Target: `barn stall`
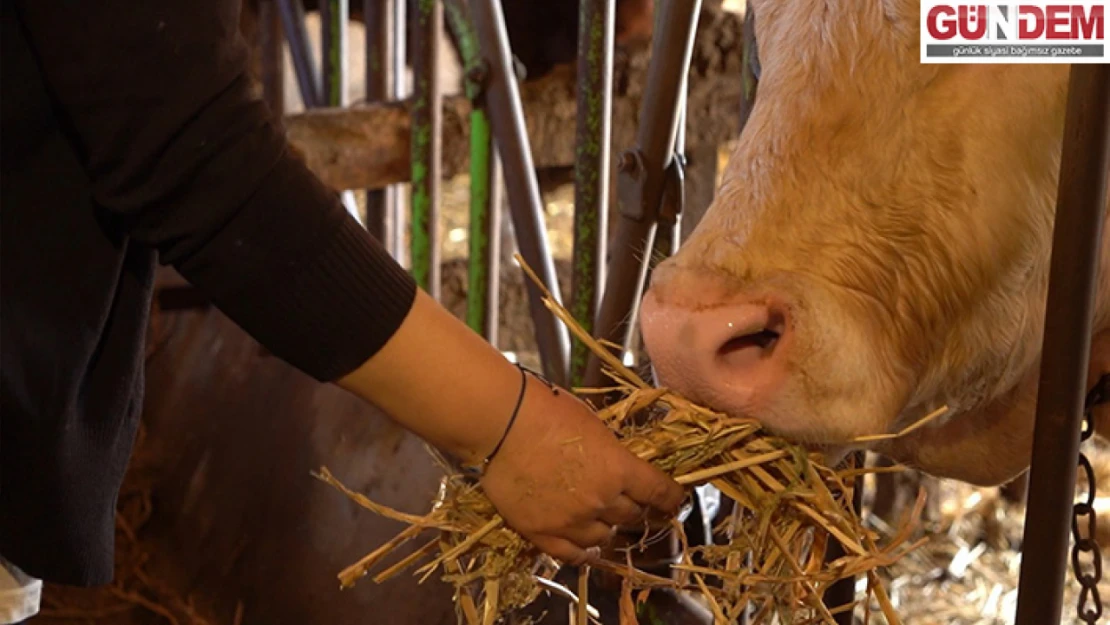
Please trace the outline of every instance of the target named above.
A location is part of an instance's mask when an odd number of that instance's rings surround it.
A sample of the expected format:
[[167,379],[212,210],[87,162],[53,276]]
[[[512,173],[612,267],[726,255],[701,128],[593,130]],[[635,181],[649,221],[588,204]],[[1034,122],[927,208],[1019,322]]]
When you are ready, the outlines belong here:
[[[710,202],[729,143],[739,133],[758,78],[741,3],[662,2],[659,14],[696,14],[685,29],[655,29],[655,38],[673,37],[676,50],[691,36],[690,59],[650,57],[647,44],[634,42],[614,52],[611,78],[597,61],[554,67],[536,79],[513,65],[479,11],[496,11],[496,3],[470,4],[471,39],[458,30],[460,3],[369,3],[360,12],[333,1],[306,15],[297,2],[260,0],[245,7],[243,27],[256,46],[260,88],[274,108],[286,111],[290,138],[319,176],[344,194],[350,208],[438,298],[515,359],[548,372],[567,371],[565,383],[599,386],[597,361],[550,318],[509,254],[517,249],[590,330],[624,344],[636,365],[636,336],[629,336],[631,302],[642,285],[640,259],[646,239],[660,255],[680,242]],[[309,474],[325,464],[351,488],[413,515],[427,511],[442,474],[418,441],[345,392],[317,384],[271,356],[172,274],[165,274],[150,330],[147,403],[140,438],[119,505],[118,581],[110,588],[87,591],[48,587],[41,622],[226,623],[456,623],[451,587],[433,578],[422,584],[403,574],[379,585],[368,580],[340,593],[335,573],[398,532],[398,524],[358,509]],[[908,623],[1014,623],[1023,545],[1029,546],[1022,489],[977,489],[906,473],[895,479],[882,474],[864,479],[863,516],[878,531],[893,524],[921,484],[931,491],[918,549],[881,572],[901,618]],[[674,153],[683,155],[679,199],[656,203],[673,209],[649,235],[619,219],[620,172],[630,173],[623,148],[660,145],[639,167],[671,173]],[[712,622],[705,607],[682,595],[658,593],[640,622]],[[500,57],[502,84],[476,108],[466,47],[483,58]],[[554,592],[541,598],[532,615],[547,610],[546,623],[572,619],[573,605]],[[578,81],[612,97],[585,102],[610,123],[580,124]],[[1071,622],[1081,589],[1069,570],[1063,585],[1063,621]],[[1104,449],[1092,442],[1084,448],[1094,460],[1098,484],[1110,484]],[[861,577],[827,598],[833,607],[854,599],[867,585]],[[603,614],[613,615],[617,601],[602,583],[589,594]],[[843,613],[857,621],[885,622],[877,604]],[[657,121],[671,116],[683,130],[671,150]],[[664,75],[690,68],[686,92]],[[587,3],[594,21],[615,5]],[[504,81],[506,67],[526,75],[524,82]],[[682,106],[667,110],[666,95],[682,93]],[[686,522],[695,526],[713,506],[705,504]],[[603,302],[599,287],[606,280],[618,287]],[[487,158],[495,136],[500,158]],[[383,36],[367,38],[363,22]],[[388,67],[391,71],[366,74],[366,67]],[[1106,580],[1099,582],[1100,596],[1110,596]],[[653,563],[674,556],[664,548]],[[407,16],[408,30],[392,23]]]

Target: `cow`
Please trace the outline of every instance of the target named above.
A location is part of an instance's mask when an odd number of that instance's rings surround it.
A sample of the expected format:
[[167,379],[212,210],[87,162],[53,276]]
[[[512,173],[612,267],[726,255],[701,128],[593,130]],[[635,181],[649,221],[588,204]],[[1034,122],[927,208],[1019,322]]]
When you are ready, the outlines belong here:
[[[659,383],[732,415],[758,418],[769,430],[839,458],[860,436],[896,432],[941,406],[950,408],[945,416],[902,438],[870,446],[872,450],[933,475],[985,486],[1002,484],[1027,470],[1030,458],[1069,70],[1067,65],[939,65],[919,63],[919,2],[913,1],[751,0],[762,72],[755,106],[728,164],[713,204],[678,252],[658,265],[642,303],[640,329]],[[1110,232],[1102,237],[1088,385],[1110,369]],[[1097,431],[1110,435],[1110,418],[1096,411]]]

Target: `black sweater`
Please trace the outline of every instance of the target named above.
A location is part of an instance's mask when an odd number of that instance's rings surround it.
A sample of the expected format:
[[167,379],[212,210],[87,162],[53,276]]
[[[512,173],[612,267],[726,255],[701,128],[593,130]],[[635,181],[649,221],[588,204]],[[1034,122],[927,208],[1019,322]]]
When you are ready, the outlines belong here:
[[291,155],[282,130],[252,93],[247,71],[248,50],[238,31],[239,0],[96,1],[3,0],[0,157],[0,554],[33,576],[61,583],[87,585],[110,582],[113,568],[113,520],[117,494],[130,453],[143,395],[142,355],[156,261],[173,266],[270,351],[321,381],[331,381],[349,372],[376,353],[405,318],[415,296],[414,282],[342,208],[337,196]]

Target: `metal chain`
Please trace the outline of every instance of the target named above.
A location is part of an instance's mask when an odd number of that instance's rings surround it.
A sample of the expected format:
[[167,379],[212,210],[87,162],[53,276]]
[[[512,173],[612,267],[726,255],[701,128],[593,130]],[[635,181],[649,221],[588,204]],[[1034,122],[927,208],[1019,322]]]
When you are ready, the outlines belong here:
[[[1094,506],[1097,485],[1094,471],[1087,457],[1081,450],[1078,457],[1078,465],[1086,479],[1086,496],[1084,500],[1073,504],[1072,529],[1074,541],[1071,556],[1072,569],[1081,588],[1077,604],[1077,617],[1088,625],[1094,625],[1102,615],[1103,607],[1098,588],[1102,575],[1102,558],[1097,539],[1097,522]],[[1089,439],[1094,431],[1092,412],[1094,407],[1110,401],[1110,374],[1103,374],[1085,399],[1082,429],[1080,439],[1081,444]],[[1080,534],[1080,521],[1085,518],[1086,538]],[[1092,558],[1085,566],[1080,556]]]

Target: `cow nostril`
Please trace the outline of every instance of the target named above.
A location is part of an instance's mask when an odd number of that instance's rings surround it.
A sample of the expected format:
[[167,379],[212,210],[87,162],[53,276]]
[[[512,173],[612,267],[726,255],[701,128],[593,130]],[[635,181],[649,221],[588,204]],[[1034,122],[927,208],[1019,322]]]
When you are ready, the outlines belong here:
[[769,329],[764,329],[757,332],[736,337],[729,339],[719,350],[719,355],[726,356],[734,352],[755,348],[765,351],[773,347],[780,337],[779,332]]
[[716,357],[730,367],[744,367],[751,366],[770,357],[781,340],[785,330],[784,317],[776,311],[772,311],[761,320],[751,319],[752,323],[746,327],[728,324],[733,331],[716,350]]

